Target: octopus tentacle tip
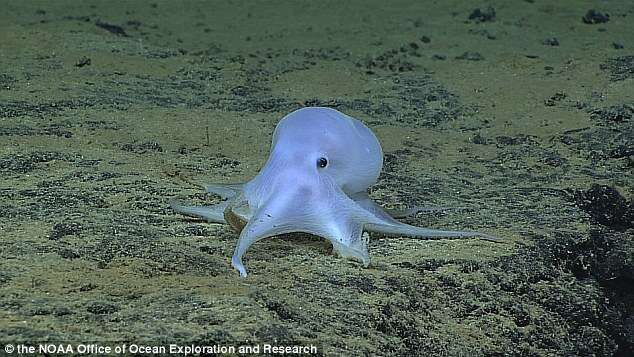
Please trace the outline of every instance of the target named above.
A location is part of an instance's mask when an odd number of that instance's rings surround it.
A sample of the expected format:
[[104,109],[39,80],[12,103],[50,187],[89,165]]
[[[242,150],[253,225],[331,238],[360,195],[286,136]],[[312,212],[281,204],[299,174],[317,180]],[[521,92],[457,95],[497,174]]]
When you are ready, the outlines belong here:
[[246,278],[248,274],[246,269],[242,262],[241,258],[235,256],[233,257],[232,258],[232,266],[238,271],[241,278]]

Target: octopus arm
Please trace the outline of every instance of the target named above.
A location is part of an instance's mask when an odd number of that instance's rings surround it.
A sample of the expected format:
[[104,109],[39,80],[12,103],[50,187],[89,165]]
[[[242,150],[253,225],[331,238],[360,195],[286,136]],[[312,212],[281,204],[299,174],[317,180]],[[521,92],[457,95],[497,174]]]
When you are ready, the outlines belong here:
[[257,209],[242,231],[232,258],[232,266],[240,272],[241,277],[246,277],[247,272],[242,260],[243,256],[251,245],[262,239],[277,235],[294,232],[302,232],[325,238],[332,243],[334,251],[340,256],[358,260],[367,266],[370,261],[367,248],[368,239],[363,236],[363,225],[371,218],[369,213],[348,197],[332,183],[323,180],[315,191],[323,194],[306,194],[306,191],[285,188],[284,193],[273,194],[270,199]]
[[212,183],[210,184],[205,184],[204,187],[206,192],[219,195],[224,201],[220,202],[219,204],[206,206],[191,206],[183,204],[176,200],[169,201],[170,207],[177,212],[184,215],[203,218],[212,223],[227,223],[224,217],[225,210],[231,203],[232,205],[234,199],[242,193],[244,183],[230,184],[224,184]]
[[224,211],[231,201],[224,201],[218,204],[209,206],[193,206],[185,205],[176,200],[172,200],[169,204],[172,209],[177,212],[184,215],[203,218],[212,223],[226,223],[224,216]]
[[380,233],[393,236],[405,236],[414,238],[427,239],[456,238],[467,238],[471,237],[494,242],[501,242],[501,239],[484,233],[472,231],[464,231],[444,230],[432,229],[414,226],[403,223],[381,222],[375,222],[373,223],[367,223],[363,228],[368,231]]
[[[501,241],[499,238],[479,232],[469,231],[439,230],[413,226],[398,221],[370,198],[366,192],[353,194],[351,198],[360,206],[371,214],[372,218],[365,223],[364,230],[374,232],[395,236],[406,236],[410,237],[431,239],[438,238],[463,238],[472,237],[497,242]],[[410,215],[422,211],[435,210],[428,208],[424,208],[413,208],[411,212],[404,212]]]
[[230,199],[239,195],[243,191],[244,183],[226,184],[211,183],[203,185],[207,193],[213,193],[218,195],[224,199]]

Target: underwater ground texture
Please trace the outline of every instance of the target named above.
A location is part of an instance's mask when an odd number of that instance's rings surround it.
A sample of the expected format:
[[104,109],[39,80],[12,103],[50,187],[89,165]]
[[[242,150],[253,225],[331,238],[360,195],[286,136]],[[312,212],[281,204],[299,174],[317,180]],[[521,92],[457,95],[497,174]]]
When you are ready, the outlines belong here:
[[[0,17],[0,343],[121,342],[144,344],[239,344],[247,342],[318,344],[322,355],[416,356],[421,355],[562,355],[631,356],[634,352],[634,176],[634,4],[630,1],[499,1],[484,2],[432,1],[301,1],[275,2],[4,1]],[[272,131],[280,118],[296,108],[315,105],[332,107],[365,121],[376,133],[385,151],[384,171],[370,195],[386,207],[424,206],[457,208],[405,220],[424,227],[477,230],[503,238],[506,244],[474,240],[425,240],[371,236],[369,269],[334,256],[328,241],[304,235],[270,238],[254,244],[244,259],[251,275],[242,281],[229,264],[237,237],[231,228],[177,215],[167,205],[173,197],[198,204],[218,202],[216,196],[204,194],[197,184],[212,182],[243,182],[254,176],[267,158]]]

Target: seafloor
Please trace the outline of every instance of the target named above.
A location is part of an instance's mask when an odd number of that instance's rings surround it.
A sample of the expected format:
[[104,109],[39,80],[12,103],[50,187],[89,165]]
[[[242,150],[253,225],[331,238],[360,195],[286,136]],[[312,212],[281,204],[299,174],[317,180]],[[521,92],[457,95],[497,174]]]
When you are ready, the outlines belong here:
[[[316,344],[324,355],[630,355],[634,354],[634,175],[634,4],[630,1],[308,1],[153,1],[4,1],[0,16],[0,344],[48,342],[225,345],[266,342]],[[255,175],[267,157],[271,135],[277,121],[292,109],[315,105],[332,107],[362,120],[375,131],[385,151],[384,173],[370,195],[388,208],[418,205],[458,208],[410,218],[407,223],[436,228],[479,230],[503,238],[506,244],[474,240],[424,240],[371,236],[371,267],[335,257],[325,240],[299,235],[262,240],[253,246],[244,258],[251,275],[243,281],[229,264],[237,236],[230,228],[176,215],[167,205],[172,197],[199,203],[218,200],[203,193],[195,183],[244,181]]]

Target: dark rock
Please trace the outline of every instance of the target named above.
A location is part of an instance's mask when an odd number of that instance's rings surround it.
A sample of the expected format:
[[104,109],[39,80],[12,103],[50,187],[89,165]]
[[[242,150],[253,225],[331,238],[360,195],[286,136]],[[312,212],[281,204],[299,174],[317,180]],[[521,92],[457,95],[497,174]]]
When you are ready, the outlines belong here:
[[42,154],[54,154],[51,152],[48,153],[44,152],[37,152],[29,155],[25,155],[19,154],[0,158],[0,172],[9,172],[22,174],[27,173],[36,169],[37,168],[36,164],[43,162],[47,162],[51,159],[56,159],[52,157],[50,158],[43,157]]
[[634,56],[630,55],[631,56],[622,56],[614,58],[608,59],[605,63],[601,64],[600,68],[609,72],[612,81],[618,81],[634,77]]
[[359,67],[366,67],[366,74],[374,74],[376,69],[399,73],[412,71],[415,69],[416,65],[409,61],[407,57],[414,54],[415,48],[410,50],[404,47],[398,50],[395,49],[389,50],[377,56],[366,58],[356,64]]
[[591,118],[596,120],[600,120],[605,123],[624,123],[630,121],[634,115],[634,106],[623,104],[603,108],[595,109],[590,112]]
[[76,67],[80,67],[80,68],[91,64],[91,59],[87,57],[83,56],[85,57],[80,58],[75,64]]
[[555,105],[562,100],[566,98],[567,95],[563,92],[557,92],[549,98],[544,101],[544,104],[547,106],[553,106]]
[[614,149],[609,152],[608,156],[611,158],[618,159],[623,158],[630,157],[634,156],[634,147],[630,147],[623,145],[621,145]]
[[475,144],[481,145],[485,145],[488,143],[487,139],[478,133],[479,134],[477,134],[471,138],[471,142],[472,142]]
[[104,315],[111,314],[119,310],[119,308],[115,305],[109,302],[94,302],[87,306],[87,311],[94,314],[100,315]]
[[495,20],[496,16],[496,12],[494,8],[490,6],[483,10],[479,8],[474,9],[467,19],[472,20],[476,22],[490,22]]
[[125,151],[132,152],[140,154],[144,154],[150,152],[163,152],[163,149],[159,142],[154,141],[145,142],[140,144],[133,144],[129,143],[121,145],[121,149]]
[[587,13],[582,17],[582,21],[587,24],[592,24],[605,23],[609,21],[609,14],[605,14],[600,12],[593,9],[591,9],[587,11]]
[[468,52],[464,52],[462,55],[455,57],[456,59],[472,61],[479,61],[484,59],[484,57],[478,52],[472,52],[466,51]]
[[49,240],[58,240],[65,236],[78,234],[82,229],[81,225],[75,222],[71,222],[67,223],[58,223],[54,225],[51,232],[48,237]]
[[63,248],[65,249],[60,249],[58,252],[59,256],[65,259],[75,259],[80,258],[80,255],[73,251],[69,249],[67,249]]
[[560,43],[559,42],[557,38],[553,37],[552,38],[548,38],[542,41],[542,44],[550,46],[559,46]]
[[628,202],[615,188],[608,186],[595,184],[589,190],[583,191],[578,191],[574,193],[574,199],[576,203],[580,208],[588,213],[597,223],[619,231],[634,228],[634,206],[632,201]]

